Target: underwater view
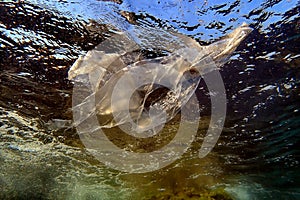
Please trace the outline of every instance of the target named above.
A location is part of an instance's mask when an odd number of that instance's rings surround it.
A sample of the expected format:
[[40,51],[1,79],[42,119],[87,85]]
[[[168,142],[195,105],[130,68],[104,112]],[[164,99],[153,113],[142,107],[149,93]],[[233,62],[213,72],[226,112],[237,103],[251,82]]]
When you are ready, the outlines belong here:
[[233,0],[227,1],[205,0],[52,0],[0,0],[0,199],[30,199],[127,200],[179,200],[192,199],[209,200],[300,199],[300,0]]

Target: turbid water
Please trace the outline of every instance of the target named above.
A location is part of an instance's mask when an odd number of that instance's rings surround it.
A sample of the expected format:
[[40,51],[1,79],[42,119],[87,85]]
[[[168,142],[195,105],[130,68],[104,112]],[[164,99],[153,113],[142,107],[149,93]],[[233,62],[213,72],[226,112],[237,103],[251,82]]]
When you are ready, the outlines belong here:
[[[0,199],[210,199],[299,199],[299,99],[299,68],[300,62],[299,37],[300,31],[299,2],[291,0],[271,1],[229,1],[221,3],[214,1],[139,1],[139,3],[128,1],[34,1],[0,1],[0,86],[1,90],[0,101]],[[197,136],[191,147],[181,158],[170,165],[157,171],[143,174],[132,174],[114,170],[106,166],[93,157],[84,147],[72,123],[72,95],[73,83],[67,79],[67,72],[80,55],[84,55],[119,30],[131,32],[134,26],[153,27],[157,30],[166,30],[175,31],[195,39],[202,45],[211,44],[243,23],[247,23],[253,30],[237,49],[226,64],[220,70],[225,86],[227,98],[227,116],[224,128],[216,146],[209,155],[202,159],[198,159],[198,152],[208,127],[210,112],[210,95],[204,82],[200,82],[196,93],[199,98],[202,115]],[[172,139],[178,127],[178,117],[166,125],[166,131],[162,138],[144,143],[134,139],[134,151],[144,150],[149,151],[160,147]],[[156,57],[165,53],[146,48],[143,56]],[[106,134],[112,138],[119,138],[119,130],[113,129]],[[117,140],[117,144],[122,147],[122,140]],[[123,139],[132,140],[128,135]],[[146,35],[150,40],[153,35]]]

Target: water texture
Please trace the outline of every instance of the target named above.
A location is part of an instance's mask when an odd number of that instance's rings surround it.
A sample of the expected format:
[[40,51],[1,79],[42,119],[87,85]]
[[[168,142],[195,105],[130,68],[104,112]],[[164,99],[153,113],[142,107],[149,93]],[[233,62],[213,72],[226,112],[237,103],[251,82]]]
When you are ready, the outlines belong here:
[[[294,0],[260,1],[186,1],[182,0],[156,1],[99,1],[95,0],[81,1],[45,1],[41,0],[23,1],[5,1],[0,1],[0,145],[0,199],[210,199],[299,199],[299,165],[300,99],[299,82],[300,51],[299,47],[300,37],[300,2]],[[200,100],[202,116],[197,137],[190,149],[182,158],[169,166],[155,172],[143,174],[131,174],[112,170],[101,163],[87,152],[80,140],[72,123],[72,93],[73,83],[67,79],[68,70],[80,55],[84,55],[105,40],[121,30],[133,34],[134,26],[151,27],[160,30],[176,31],[195,39],[202,45],[211,44],[243,23],[248,23],[253,30],[237,49],[226,64],[220,70],[225,85],[227,98],[227,116],[224,129],[216,146],[207,157],[200,159],[196,155],[207,129],[210,113],[210,95],[204,82],[200,82],[196,94]],[[167,127],[169,133],[157,145],[170,140],[178,125],[176,117]],[[143,56],[154,57],[165,53],[144,47]],[[136,149],[152,150],[152,143],[146,144],[136,141]],[[119,130],[110,130],[111,138],[118,138]],[[147,45],[147,41],[139,41],[135,38],[137,42]],[[151,39],[151,32],[144,37]]]

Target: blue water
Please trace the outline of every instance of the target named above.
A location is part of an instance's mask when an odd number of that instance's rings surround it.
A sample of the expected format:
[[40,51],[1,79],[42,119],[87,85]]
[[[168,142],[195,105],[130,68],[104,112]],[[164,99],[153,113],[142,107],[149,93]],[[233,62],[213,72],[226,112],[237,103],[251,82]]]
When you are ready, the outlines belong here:
[[[193,158],[191,162],[184,158],[179,164],[155,173],[142,176],[125,175],[125,178],[117,172],[106,168],[87,156],[73,129],[54,131],[48,126],[51,121],[72,119],[70,98],[72,94],[72,83],[67,80],[67,72],[79,55],[83,55],[110,36],[108,29],[112,27],[130,32],[134,26],[148,26],[164,30],[174,30],[194,38],[202,45],[209,44],[233,30],[244,22],[248,23],[253,29],[252,33],[243,41],[229,61],[220,71],[224,82],[228,98],[226,123],[220,139],[213,152],[208,174],[219,179],[213,184],[223,186],[227,192],[237,199],[300,199],[299,143],[300,123],[300,48],[300,2],[293,0],[259,1],[254,0],[244,1],[240,0],[223,2],[212,0],[195,1],[191,0],[139,1],[125,0],[121,3],[94,0],[52,1],[35,0],[29,1],[0,1],[0,86],[1,90],[0,101],[1,112],[0,131],[1,150],[0,155],[0,199],[28,199],[32,198],[51,199],[67,198],[88,199],[132,199],[131,193],[137,190],[162,191],[167,190],[176,195],[176,190],[171,187],[172,183],[182,182],[183,187],[201,190],[201,178],[189,179],[205,174],[202,169],[198,171],[188,165],[197,165],[201,162]],[[200,83],[198,95],[203,97],[204,115],[209,115],[209,100],[204,83]],[[120,14],[121,10],[135,13],[134,24],[130,23]],[[110,24],[111,27],[105,27],[101,24]],[[31,168],[36,169],[36,173],[31,172]],[[202,182],[209,181],[205,177]]]

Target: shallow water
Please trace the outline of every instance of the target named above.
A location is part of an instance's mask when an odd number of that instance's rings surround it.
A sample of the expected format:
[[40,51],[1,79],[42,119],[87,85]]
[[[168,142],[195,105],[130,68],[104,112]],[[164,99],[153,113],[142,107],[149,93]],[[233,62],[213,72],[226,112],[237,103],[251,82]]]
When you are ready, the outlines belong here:
[[[213,197],[226,199],[227,195],[234,199],[299,199],[299,135],[300,127],[299,94],[300,36],[299,1],[288,0],[274,1],[229,1],[222,3],[215,1],[139,1],[139,3],[128,1],[113,2],[92,0],[86,1],[1,1],[0,6],[0,85],[1,89],[0,102],[0,187],[0,199],[160,199],[177,198],[192,199]],[[196,140],[189,151],[179,160],[169,166],[155,172],[143,174],[131,174],[115,171],[103,165],[87,152],[81,142],[72,124],[71,98],[73,85],[67,78],[67,72],[79,55],[83,55],[113,34],[112,28],[131,31],[133,26],[150,26],[160,29],[174,30],[194,38],[202,45],[209,44],[238,26],[245,21],[253,28],[252,32],[238,48],[227,64],[220,69],[228,97],[226,124],[217,145],[207,157],[199,160],[197,153],[208,125],[210,111],[210,99],[204,82],[200,83],[197,93],[203,113]],[[127,19],[120,14],[120,10],[136,13],[127,15]],[[167,126],[170,130],[176,129],[176,122]]]

